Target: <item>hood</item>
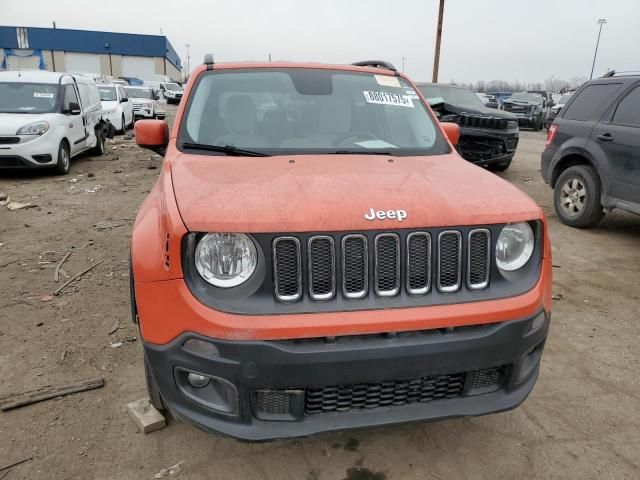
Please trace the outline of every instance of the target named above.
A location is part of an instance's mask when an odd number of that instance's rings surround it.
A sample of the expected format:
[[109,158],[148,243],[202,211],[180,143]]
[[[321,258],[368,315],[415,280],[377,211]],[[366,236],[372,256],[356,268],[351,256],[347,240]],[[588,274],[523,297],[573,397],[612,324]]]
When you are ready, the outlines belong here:
[[117,106],[119,102],[117,101],[101,101],[101,105],[103,110],[114,110]]
[[516,117],[511,113],[500,110],[490,108],[483,105],[482,106],[476,105],[457,105],[444,102],[443,103],[432,105],[433,110],[437,110],[444,109],[451,113],[456,113],[460,114],[464,113],[485,115],[508,120],[515,120]]
[[504,99],[503,103],[516,105],[521,106],[537,106],[541,105],[541,102],[533,101],[510,99]]
[[16,132],[22,127],[34,122],[52,120],[59,114],[54,113],[40,114],[8,113],[0,113],[0,136],[11,136],[16,135]]
[[150,105],[154,103],[154,100],[143,98],[130,97],[130,101],[133,103],[146,105]]
[[[415,157],[394,157],[392,162],[385,156],[345,155],[318,155],[263,157],[238,157],[181,154],[171,161],[170,168],[178,209],[188,230],[198,232],[255,232],[351,231],[378,229],[423,228],[427,227],[502,223],[540,218],[542,214],[537,204],[517,188],[490,172],[466,162],[456,154]],[[364,216],[372,210],[377,211],[404,210],[407,216],[402,222],[396,219],[368,220]]]

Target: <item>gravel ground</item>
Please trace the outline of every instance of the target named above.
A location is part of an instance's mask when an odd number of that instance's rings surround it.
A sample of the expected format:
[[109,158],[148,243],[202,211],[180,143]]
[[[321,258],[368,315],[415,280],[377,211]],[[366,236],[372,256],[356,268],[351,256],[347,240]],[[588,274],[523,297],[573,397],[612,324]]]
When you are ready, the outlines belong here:
[[[524,131],[514,164],[503,176],[535,198],[549,216],[554,255],[554,314],[539,381],[526,403],[515,411],[490,416],[321,435],[304,440],[249,444],[208,434],[170,419],[168,427],[146,436],[139,433],[125,411],[125,404],[145,395],[140,341],[130,320],[128,290],[128,245],[135,212],[158,175],[161,158],[137,148],[133,140],[120,137],[108,144],[108,155],[101,158],[83,157],[72,162],[72,174],[61,177],[44,174],[0,174],[0,191],[17,201],[35,203],[37,207],[13,211],[0,208],[0,397],[44,386],[103,376],[107,382],[103,388],[0,413],[0,467],[28,457],[34,458],[10,469],[4,479],[151,479],[162,469],[184,460],[179,478],[196,479],[340,480],[529,478],[544,479],[592,478],[635,479],[640,475],[640,424],[639,339],[640,218],[617,212],[606,217],[598,228],[581,232],[560,224],[552,210],[552,191],[540,180],[539,159],[544,143],[544,134]],[[68,252],[72,253],[62,268],[71,276],[99,261],[103,262],[56,298],[49,297],[60,284],[53,281],[55,266]]]

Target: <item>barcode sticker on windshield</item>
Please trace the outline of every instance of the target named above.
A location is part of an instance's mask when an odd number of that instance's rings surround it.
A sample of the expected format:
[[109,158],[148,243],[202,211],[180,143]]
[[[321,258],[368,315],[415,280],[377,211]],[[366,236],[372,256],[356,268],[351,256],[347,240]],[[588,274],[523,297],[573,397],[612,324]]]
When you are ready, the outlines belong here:
[[48,98],[50,99],[54,98],[54,94],[53,93],[43,92],[34,92],[33,95],[34,98]]
[[374,75],[375,78],[378,84],[378,85],[385,86],[400,88],[401,88],[400,82],[399,82],[398,78],[394,76],[378,75]]
[[414,108],[413,101],[409,96],[405,95],[400,95],[392,93],[384,92],[367,91],[363,91],[364,96],[367,103],[398,106],[405,107]]

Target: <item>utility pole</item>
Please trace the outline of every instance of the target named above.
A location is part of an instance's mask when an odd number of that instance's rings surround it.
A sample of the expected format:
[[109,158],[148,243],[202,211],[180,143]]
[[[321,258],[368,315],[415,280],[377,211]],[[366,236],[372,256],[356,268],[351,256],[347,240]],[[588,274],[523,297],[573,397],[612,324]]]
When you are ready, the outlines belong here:
[[591,72],[590,79],[594,78],[593,77],[597,54],[600,40],[601,33],[603,25],[607,23],[607,19],[601,18],[596,21],[599,25],[599,30],[594,55]]
[[405,71],[405,62],[407,58],[403,56],[402,59],[402,73],[406,72]]
[[185,80],[188,79],[190,72],[190,55],[189,51],[190,45],[188,42],[187,44],[185,44],[187,54],[186,57],[187,68],[186,71]]
[[437,83],[438,79],[438,75],[440,55],[441,38],[442,34],[443,17],[445,0],[440,0],[439,5],[439,13],[438,18],[436,39],[433,70],[432,81],[433,83]]

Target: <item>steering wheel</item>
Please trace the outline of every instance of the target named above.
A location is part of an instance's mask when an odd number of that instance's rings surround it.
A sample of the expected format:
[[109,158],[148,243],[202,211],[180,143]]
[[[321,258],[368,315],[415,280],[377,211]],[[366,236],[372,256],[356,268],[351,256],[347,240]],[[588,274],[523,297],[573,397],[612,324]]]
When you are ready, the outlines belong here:
[[367,131],[356,131],[354,132],[348,132],[341,135],[336,138],[333,142],[333,146],[342,146],[348,140],[352,138],[354,139],[373,140],[378,140],[378,137],[372,133]]

